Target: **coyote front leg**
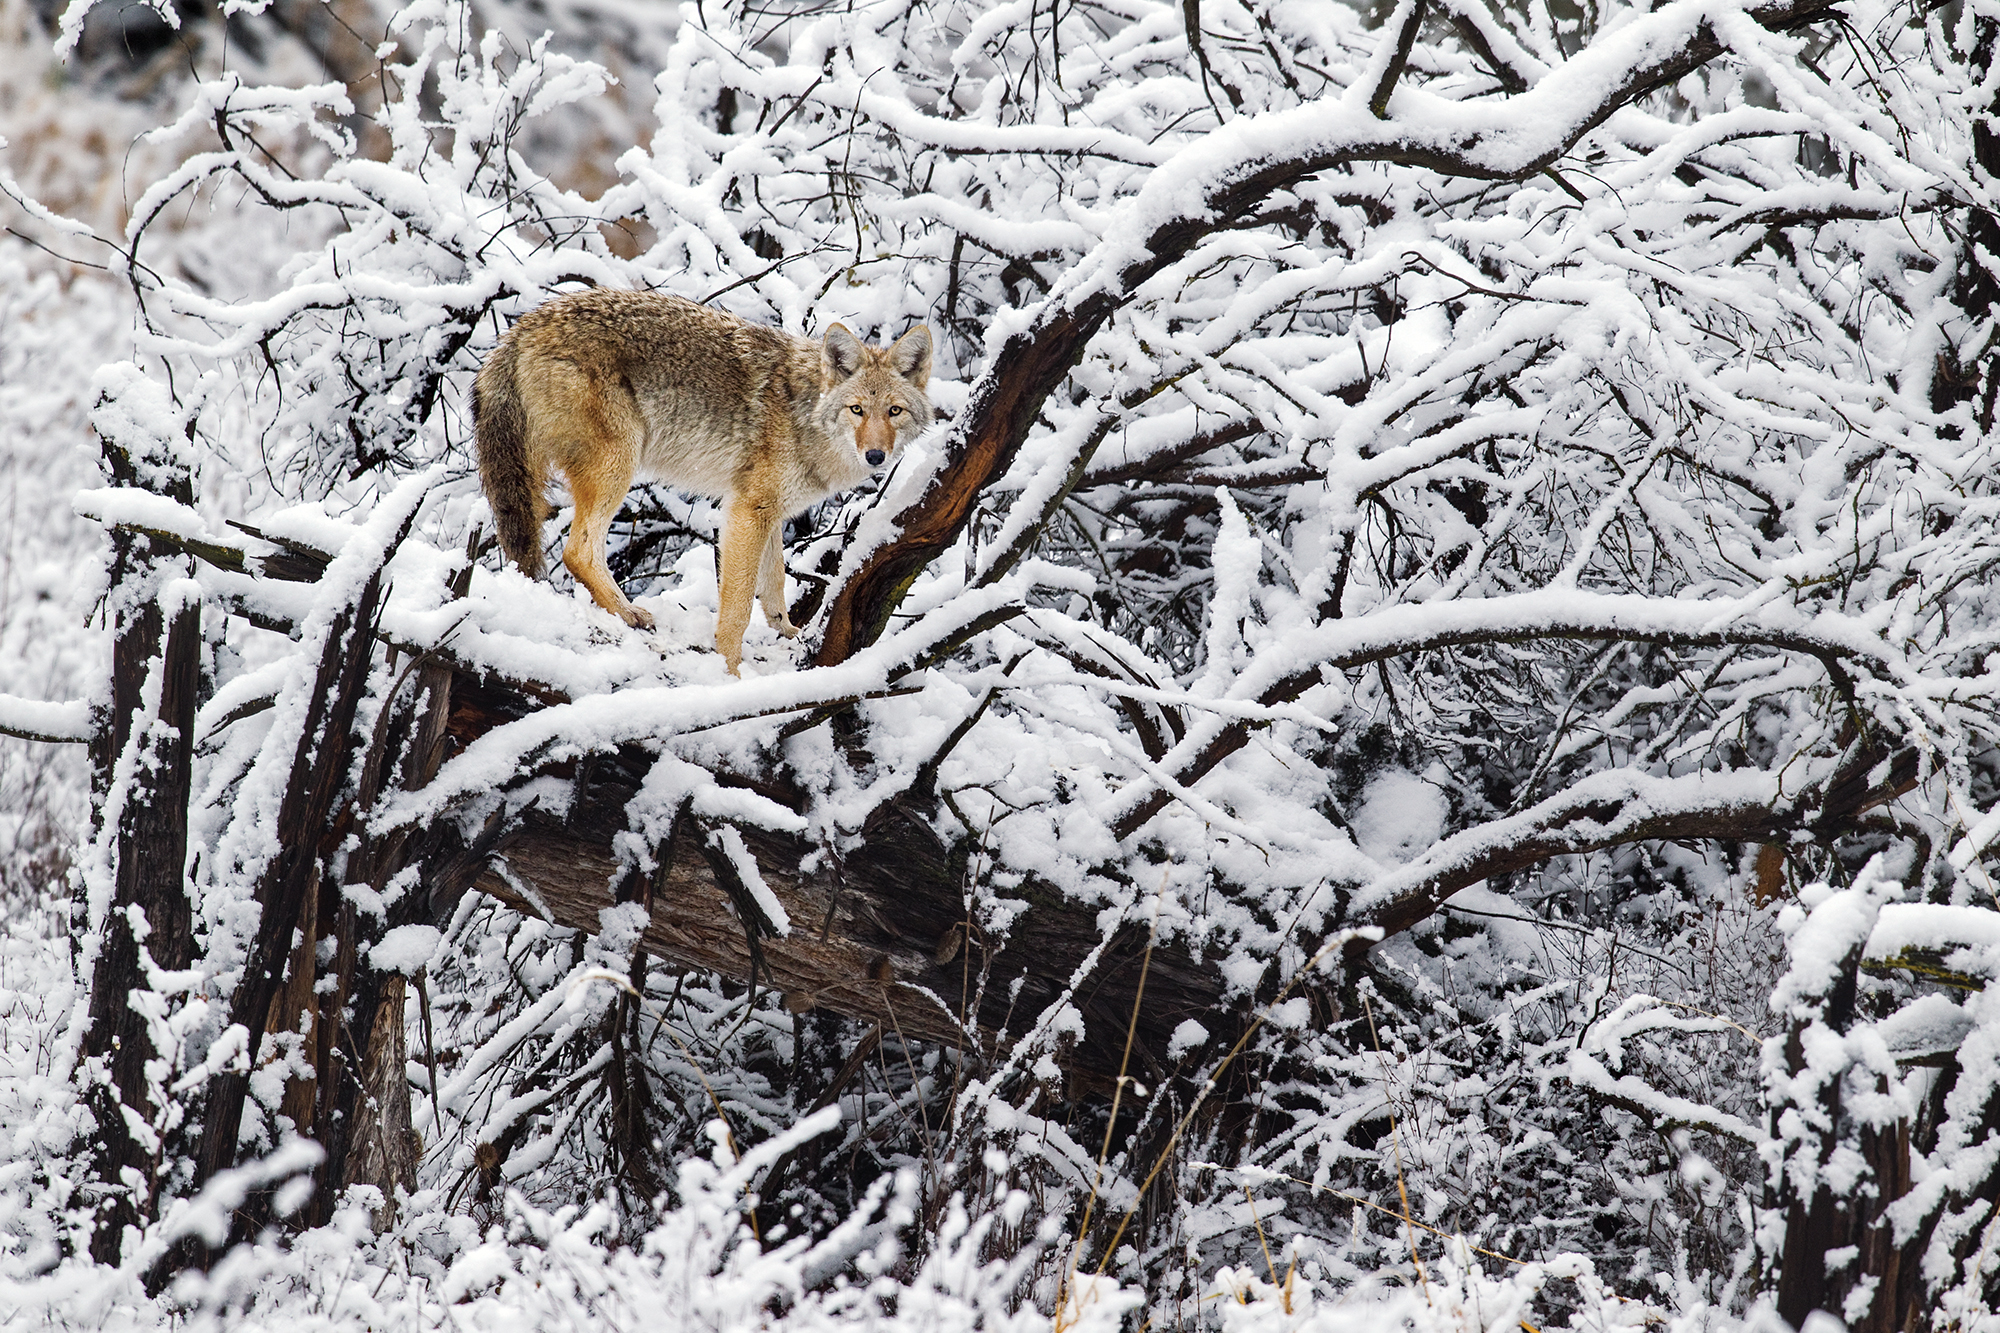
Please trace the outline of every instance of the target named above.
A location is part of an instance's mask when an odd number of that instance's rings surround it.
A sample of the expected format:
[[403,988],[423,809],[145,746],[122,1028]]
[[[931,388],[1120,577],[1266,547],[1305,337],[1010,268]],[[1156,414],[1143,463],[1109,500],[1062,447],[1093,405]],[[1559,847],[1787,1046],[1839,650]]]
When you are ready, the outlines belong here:
[[767,543],[780,535],[773,530],[780,524],[780,506],[776,496],[759,490],[742,490],[729,497],[725,505],[719,561],[719,602],[715,642],[731,675],[739,675],[743,637],[748,625]]
[[605,553],[610,524],[621,506],[632,481],[632,468],[623,458],[599,455],[587,466],[576,466],[566,472],[575,507],[570,533],[563,551],[563,562],[575,579],[590,592],[597,604],[636,628],[648,631],[656,626],[653,615],[631,603],[610,574]]
[[789,619],[786,592],[785,568],[783,558],[784,524],[782,517],[773,527],[763,549],[758,585],[758,597],[770,626],[786,638],[796,637],[798,630]]

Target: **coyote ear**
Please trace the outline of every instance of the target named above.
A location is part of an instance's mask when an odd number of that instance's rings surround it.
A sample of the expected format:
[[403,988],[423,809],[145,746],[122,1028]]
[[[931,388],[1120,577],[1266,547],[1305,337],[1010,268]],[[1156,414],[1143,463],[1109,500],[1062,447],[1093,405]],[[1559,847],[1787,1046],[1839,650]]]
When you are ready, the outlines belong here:
[[903,335],[889,350],[889,361],[892,369],[919,389],[926,387],[931,368],[933,346],[932,337],[927,325],[920,324]]
[[829,384],[844,380],[859,372],[863,363],[863,346],[851,331],[842,324],[836,322],[826,330],[823,342],[823,373]]

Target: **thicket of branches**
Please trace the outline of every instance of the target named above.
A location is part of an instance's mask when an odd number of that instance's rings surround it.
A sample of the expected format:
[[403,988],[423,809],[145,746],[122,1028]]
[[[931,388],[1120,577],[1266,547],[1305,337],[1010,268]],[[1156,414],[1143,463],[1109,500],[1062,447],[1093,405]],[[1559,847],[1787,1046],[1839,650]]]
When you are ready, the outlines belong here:
[[[1006,1290],[1059,1303],[1093,1270],[1142,1290],[1156,1317],[1191,1321],[1216,1265],[1257,1261],[1325,1293],[1469,1241],[1520,1260],[1580,1249],[1622,1294],[1686,1314],[1768,1299],[1795,1324],[1816,1307],[1881,1330],[1993,1318],[1994,933],[1996,541],[2000,6],[1815,0],[1566,8],[1407,0],[1375,16],[1324,3],[701,4],[659,25],[417,0],[371,29],[317,87],[260,80],[258,46],[311,34],[309,5],[230,17],[248,55],[190,81],[173,132],[213,139],[141,194],[122,238],[35,213],[44,244],[119,265],[139,303],[139,355],[97,382],[107,485],[78,502],[108,527],[113,679],[99,700],[0,703],[7,731],[93,747],[98,820],[73,878],[85,1004],[69,1032],[83,1152],[44,1169],[83,1214],[47,1213],[42,1240],[164,1279],[268,1228],[330,1223],[345,1189],[443,1254],[455,1217],[611,1199],[635,1236],[696,1160],[781,1142],[738,1181],[764,1242],[813,1236],[811,1286],[884,1231],[905,1228],[909,1272],[934,1252],[1014,1256]],[[615,536],[614,569],[663,621],[656,640],[494,565],[464,415],[470,375],[512,315],[579,283],[666,289],[810,336],[836,320],[879,338],[926,319],[940,335],[940,423],[889,475],[806,516],[789,535],[802,646],[752,638],[741,684],[706,653],[716,513],[663,489],[635,491]],[[654,94],[652,135],[632,144],[589,41]],[[160,227],[194,207],[228,217],[234,261]]]

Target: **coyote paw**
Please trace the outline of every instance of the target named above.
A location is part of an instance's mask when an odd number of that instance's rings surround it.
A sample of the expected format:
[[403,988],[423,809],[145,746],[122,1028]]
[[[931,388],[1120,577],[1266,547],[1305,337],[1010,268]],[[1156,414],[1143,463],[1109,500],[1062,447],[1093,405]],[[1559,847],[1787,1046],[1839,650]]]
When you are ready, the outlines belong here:
[[643,630],[653,630],[656,626],[655,618],[650,612],[628,603],[626,607],[618,613],[627,625],[633,628]]

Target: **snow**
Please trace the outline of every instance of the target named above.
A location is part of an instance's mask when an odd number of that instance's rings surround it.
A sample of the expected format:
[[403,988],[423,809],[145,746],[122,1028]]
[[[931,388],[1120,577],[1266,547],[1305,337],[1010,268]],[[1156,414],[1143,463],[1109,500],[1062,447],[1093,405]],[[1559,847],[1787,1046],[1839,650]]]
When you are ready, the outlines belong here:
[[[672,1313],[712,1328],[1162,1326],[1278,1329],[1542,1327],[1545,1281],[1577,1327],[1763,1328],[1752,1284],[1777,1252],[1765,1187],[1866,1193],[1860,1129],[1919,1122],[1903,1224],[1940,1292],[1992,1191],[1983,1106],[2000,1079],[2000,1012],[1893,969],[1913,949],[1985,977],[2000,945],[1989,881],[1995,443],[1972,403],[1938,407],[1938,367],[1986,336],[1953,296],[1977,71],[1879,5],[1822,59],[1733,0],[1685,0],[1597,15],[1590,33],[1450,2],[1529,91],[1509,97],[1446,23],[1427,26],[1382,118],[1367,108],[1395,34],[1342,5],[1209,5],[1204,64],[1175,5],[851,7],[803,14],[491,9],[420,0],[386,20],[387,103],[324,81],[326,61],[271,29],[267,57],[221,42],[122,109],[0,39],[0,128],[75,168],[89,226],[24,201],[56,168],[0,176],[38,239],[129,241],[143,315],[109,276],[0,248],[0,445],[13,489],[0,587],[0,731],[83,740],[103,690],[101,533],[78,517],[270,554],[231,519],[331,558],[318,582],[290,584],[178,562],[143,594],[204,611],[190,861],[200,958],[132,997],[164,1053],[148,1076],[187,1095],[252,1055],[227,1009],[260,917],[247,888],[299,832],[276,826],[333,628],[373,577],[387,589],[359,729],[370,736],[412,661],[431,660],[546,704],[454,747],[436,780],[362,810],[321,869],[367,967],[411,977],[408,1080],[424,1161],[396,1224],[373,1236],[381,1194],[350,1193],[330,1225],[256,1243],[150,1297],[134,1265],[178,1234],[214,1235],[252,1188],[300,1203],[311,1152],[278,1111],[307,1043],[276,1033],[259,1049],[239,1168],[193,1194],[172,1171],[121,1269],[76,1258],[85,1115],[68,1074],[117,848],[91,821],[81,747],[0,768],[8,912],[1,996],[0,1305],[14,1322],[59,1326],[623,1327]],[[661,627],[634,633],[575,592],[466,555],[490,519],[466,460],[466,381],[509,317],[576,281],[677,291],[804,334],[839,318],[882,337],[928,319],[954,371],[935,396],[951,413],[891,473],[811,515],[789,552],[794,575],[847,577],[911,522],[909,507],[993,441],[971,434],[1040,334],[1098,320],[1058,393],[1014,408],[1027,436],[868,646],[832,668],[755,624],[739,681],[712,653],[714,511],[654,497],[629,583]],[[757,830],[805,839],[818,876],[909,801],[962,866],[968,969],[1031,942],[1047,904],[1079,907],[1099,933],[1076,970],[952,1052],[896,1041],[816,1118],[803,1113],[860,1030],[647,957],[644,906],[609,907],[587,938],[468,896],[445,921],[376,932],[419,881],[342,882],[361,842],[568,806],[577,767],[615,750],[649,765],[609,842],[622,870],[652,871],[667,830],[691,817],[773,936],[808,947],[750,851]],[[1146,1133],[1213,1134],[1189,1108],[1249,1081],[1261,1096],[1226,1183],[1109,1135],[1066,1083],[1136,930],[1268,1016],[1238,1050],[1228,1014],[1160,1015],[1169,1064],[1128,1090]],[[1896,853],[1848,883],[1844,829],[1815,822],[1830,787],[1890,772],[1863,744],[1920,750],[1917,786],[1861,812]],[[823,1133],[828,1147],[776,1233],[746,1235],[745,1207],[777,1155]],[[1458,892],[1449,911],[1350,960],[1345,945],[1526,845],[1547,858]],[[97,435],[195,483],[187,504],[92,477]],[[1729,58],[1606,115],[1602,99],[1707,31]],[[1083,1207],[1134,1208],[1143,1195],[1164,1231],[1098,1257],[1070,1234]],[[1831,876],[1775,910],[1749,901],[1762,847],[1784,852],[1784,881]],[[119,141],[107,159],[69,119],[21,126],[60,89]],[[611,1142],[659,1154],[645,1199],[619,1198]],[[146,759],[136,743],[103,784],[99,820],[116,824]],[[1391,1184],[1409,1180],[1429,1278],[1399,1286],[1411,1245]],[[1972,1279],[1940,1300],[1968,1330],[1993,1322]],[[1902,1059],[1948,1051],[1961,1068],[1947,1097]],[[1831,998],[1860,958],[1868,1004],[1844,1017]],[[632,1136],[616,1118],[637,1086],[654,1118]]]
[[1947,966],[1964,970],[1988,971],[2000,965],[2000,912],[1983,906],[1891,902],[1882,906],[1868,935],[1865,952],[1870,959],[1893,960],[1909,949],[1938,949],[1946,951]]
[[1200,1048],[1208,1041],[1210,1034],[1206,1027],[1194,1019],[1184,1019],[1174,1030],[1166,1047],[1169,1060],[1177,1060]]
[[790,919],[784,908],[765,882],[754,857],[743,842],[742,835],[735,827],[725,825],[715,829],[710,840],[734,866],[746,892],[762,916],[771,933],[781,938],[791,933]]
[[379,971],[413,975],[430,964],[439,954],[443,936],[437,928],[419,924],[396,927],[384,933],[378,941],[369,947],[369,964]]
[[1391,769],[1373,778],[1353,819],[1356,844],[1364,854],[1387,865],[1408,862],[1429,848],[1443,834],[1449,815],[1449,804],[1437,785],[1403,769]]
[[94,729],[88,701],[39,701],[0,694],[0,731],[34,740],[65,741],[82,741],[88,739]]

